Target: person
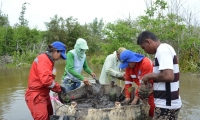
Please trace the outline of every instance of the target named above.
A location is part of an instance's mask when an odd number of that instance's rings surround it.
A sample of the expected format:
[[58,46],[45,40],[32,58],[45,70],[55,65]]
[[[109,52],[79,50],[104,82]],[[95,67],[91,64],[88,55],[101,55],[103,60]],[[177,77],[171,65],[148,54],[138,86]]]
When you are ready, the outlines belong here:
[[[132,102],[130,103],[134,105],[138,103],[139,98],[140,98],[138,94],[138,87],[135,92],[135,96],[133,100],[131,101],[130,101],[131,96],[132,98],[130,90],[134,81],[136,83],[139,88],[141,84],[141,80],[145,74],[152,73],[153,69],[153,65],[152,61],[148,58],[140,54],[134,52],[130,50],[124,50],[120,55],[120,57],[121,63],[119,67],[122,69],[126,68],[125,71],[125,97],[126,97],[124,101],[122,102],[127,103]],[[153,94],[150,94],[148,97],[148,102],[150,106],[149,114],[150,118],[152,118],[154,114],[154,109],[155,107]],[[153,80],[151,80],[149,84],[151,84],[153,87]]]
[[62,78],[62,86],[66,88],[67,91],[69,91],[73,90],[77,88],[81,85],[81,82],[79,81],[83,81],[85,85],[90,85],[90,83],[88,79],[81,75],[82,70],[84,69],[84,71],[91,75],[94,79],[96,76],[96,74],[92,72],[88,65],[86,58],[86,54],[85,53],[88,48],[87,41],[82,38],[78,38],[75,44],[74,49],[70,50],[67,54],[67,59],[65,68],[63,77]]
[[122,51],[127,50],[123,47],[119,47],[121,48],[118,48],[118,50],[113,52],[113,54],[108,55],[105,60],[101,72],[99,79],[100,83],[103,84],[110,84],[112,80],[114,82],[115,82],[117,78],[118,79],[123,79],[123,77],[125,73],[120,71],[119,67],[120,63],[119,56]]
[[168,45],[170,44],[162,43],[160,42],[155,34],[149,31],[144,31],[139,34],[139,35],[137,39],[137,44],[141,46],[141,47],[146,53],[151,54],[155,54],[154,63],[153,73],[147,74],[141,80],[145,83],[153,79],[154,81],[154,92],[153,92],[155,100],[154,99],[155,105],[155,109],[154,118],[155,120],[162,119],[172,119],[177,120],[178,118],[178,114],[182,105],[182,102],[179,93],[179,67],[176,53],[172,46]]
[[66,92],[65,88],[61,86],[57,83],[55,81],[56,74],[56,70],[54,66],[54,62],[61,58],[66,59],[65,51],[66,53],[66,47],[62,42],[56,41],[49,45],[48,46],[47,51],[37,56],[34,60],[31,67],[29,76],[28,81],[28,88],[26,89],[25,98],[26,103],[29,109],[34,120],[49,120],[51,114],[52,116],[53,114],[53,110],[49,95],[50,91],[51,90],[55,92],[59,93],[63,92],[64,94]]

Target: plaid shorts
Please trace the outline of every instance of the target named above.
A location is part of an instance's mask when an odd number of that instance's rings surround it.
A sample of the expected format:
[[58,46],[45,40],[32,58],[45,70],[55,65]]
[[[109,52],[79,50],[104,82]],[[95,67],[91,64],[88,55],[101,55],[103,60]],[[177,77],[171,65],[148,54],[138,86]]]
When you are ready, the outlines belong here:
[[178,118],[178,114],[180,110],[180,108],[178,109],[169,109],[156,107],[154,111],[154,115],[153,120],[177,120]]

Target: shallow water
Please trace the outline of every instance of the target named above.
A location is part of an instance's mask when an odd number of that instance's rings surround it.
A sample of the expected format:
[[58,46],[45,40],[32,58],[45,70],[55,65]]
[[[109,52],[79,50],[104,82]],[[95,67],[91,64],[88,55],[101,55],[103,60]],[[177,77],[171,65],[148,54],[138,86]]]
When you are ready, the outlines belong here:
[[[0,86],[1,84],[0,91],[0,120],[33,120],[33,119],[28,108],[27,108],[26,104],[24,100],[24,95],[27,85],[27,80],[29,72],[30,67],[25,67],[27,68],[4,69],[0,69]],[[200,75],[192,74],[187,73],[189,74],[181,74],[180,81],[180,92],[183,103],[183,105],[180,112],[179,119],[182,120],[200,120],[200,113],[199,115],[200,107]],[[60,62],[56,64],[57,72],[56,82],[61,83],[61,80],[65,64],[64,62]],[[90,65],[91,69],[96,73],[98,78],[101,71],[101,66],[98,66]],[[84,72],[83,71],[83,75],[86,77],[90,78],[92,77]]]

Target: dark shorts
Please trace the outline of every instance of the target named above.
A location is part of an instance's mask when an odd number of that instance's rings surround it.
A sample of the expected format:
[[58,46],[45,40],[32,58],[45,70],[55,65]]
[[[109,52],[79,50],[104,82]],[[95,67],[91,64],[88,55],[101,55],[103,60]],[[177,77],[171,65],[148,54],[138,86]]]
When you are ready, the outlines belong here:
[[172,109],[160,108],[156,107],[154,111],[154,115],[153,120],[177,120],[178,118],[178,114],[180,110],[180,108],[178,109]]

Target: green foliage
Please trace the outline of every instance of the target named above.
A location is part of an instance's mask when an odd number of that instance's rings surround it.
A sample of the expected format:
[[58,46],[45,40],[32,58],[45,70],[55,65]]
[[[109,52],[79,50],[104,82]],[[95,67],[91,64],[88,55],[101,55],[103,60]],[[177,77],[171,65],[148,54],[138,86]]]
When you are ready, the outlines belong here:
[[68,50],[73,49],[75,43],[78,38],[83,38],[87,41],[89,48],[86,53],[92,58],[88,61],[94,64],[103,64],[105,59],[107,55],[111,54],[115,51],[120,47],[124,47],[138,53],[145,55],[153,60],[153,55],[149,55],[144,52],[136,43],[137,37],[140,32],[145,30],[149,30],[157,35],[161,42],[165,42],[172,45],[175,49],[178,55],[181,72],[189,71],[194,72],[200,71],[200,43],[199,39],[200,27],[197,25],[193,25],[187,22],[184,16],[177,15],[176,13],[166,11],[170,7],[165,0],[156,0],[149,4],[151,5],[145,10],[145,15],[140,16],[133,20],[130,15],[128,19],[119,19],[114,22],[110,23],[104,24],[103,19],[96,18],[90,23],[86,23],[82,26],[78,21],[78,19],[71,17],[65,19],[56,15],[51,18],[49,22],[45,22],[47,30],[45,31],[40,31],[36,29],[30,29],[28,26],[28,21],[24,18],[26,10],[26,5],[29,3],[24,3],[22,6],[22,10],[19,17],[19,22],[14,26],[9,26],[8,15],[3,14],[0,10],[0,56],[8,55],[13,56],[14,59],[12,64],[16,66],[23,65],[30,65],[31,63],[37,55],[45,50],[47,45],[57,40],[61,41],[67,45]]
[[20,23],[16,25],[19,26],[28,26],[28,20],[25,19],[25,12],[27,8],[26,7],[27,3],[28,4],[30,3],[27,2],[23,3],[22,8],[22,12],[21,10],[19,19]]
[[108,23],[105,28],[103,32],[105,33],[106,38],[105,43],[107,44],[102,44],[101,46],[103,50],[107,54],[109,54],[116,50],[120,47],[124,47],[128,49],[129,49],[133,48],[134,44],[133,44],[135,41],[137,30],[134,26],[134,24],[130,19],[124,20],[120,20],[115,21],[115,23]]
[[5,39],[6,28],[2,27],[0,27],[0,55],[3,55],[3,51],[4,52],[6,47],[4,37]]
[[103,56],[99,54],[97,55],[93,55],[91,59],[90,60],[90,61],[92,64],[101,65],[103,64],[105,59],[106,59],[106,56]]
[[102,18],[99,22],[97,18],[95,18],[93,22],[88,24],[82,25],[78,22],[76,18],[70,17],[64,20],[64,19],[60,17],[59,19],[57,15],[55,15],[53,19],[52,17],[50,22],[46,22],[45,24],[48,30],[47,31],[45,34],[48,40],[48,42],[52,42],[56,40],[59,40],[67,45],[68,49],[69,50],[74,48],[75,43],[78,38],[84,38],[88,43],[90,49],[89,49],[88,53],[90,54],[95,52],[99,50],[100,49],[99,45],[98,45],[103,36],[102,32],[101,32],[103,28],[103,22]]
[[94,37],[102,40],[104,37],[103,33],[102,32],[104,26],[103,19],[98,20],[96,17],[91,24],[90,22],[89,24],[90,36],[93,36]]
[[13,43],[13,37],[14,29],[13,31],[12,27],[7,27],[5,28],[4,29],[4,37],[2,46],[3,48],[3,52],[2,52],[5,56],[5,54],[10,55],[12,55],[12,52],[16,50],[14,49],[16,48],[12,47]]
[[148,10],[145,10],[147,16],[149,16],[151,18],[156,16],[156,14],[160,17],[162,17],[162,13],[159,11],[166,10],[164,9],[168,8],[167,3],[165,0],[157,0],[152,3],[151,2],[151,6],[148,8],[146,9]]
[[[181,71],[189,71],[194,72],[198,70],[198,65],[200,57],[200,50],[199,52],[200,45],[200,41],[199,43],[200,36],[198,35],[199,27],[185,24],[187,23],[184,18],[173,13],[170,13],[164,12],[167,7],[167,5],[165,1],[161,0],[157,0],[146,10],[146,15],[138,17],[137,21],[138,23],[138,28],[142,30],[148,30],[154,32],[162,42],[165,42],[170,44],[174,47],[177,52],[179,59]],[[168,13],[166,15],[162,14],[164,13]]]
[[13,65],[14,63],[16,67],[17,65],[17,67],[23,65],[23,66],[26,65],[30,65],[31,63],[35,58],[38,54],[35,54],[37,53],[30,51],[32,50],[27,50],[29,51],[21,53],[19,52],[14,52],[13,57],[14,57],[13,60],[14,58]]
[[2,27],[9,26],[8,15],[3,14],[0,9],[0,26]]

